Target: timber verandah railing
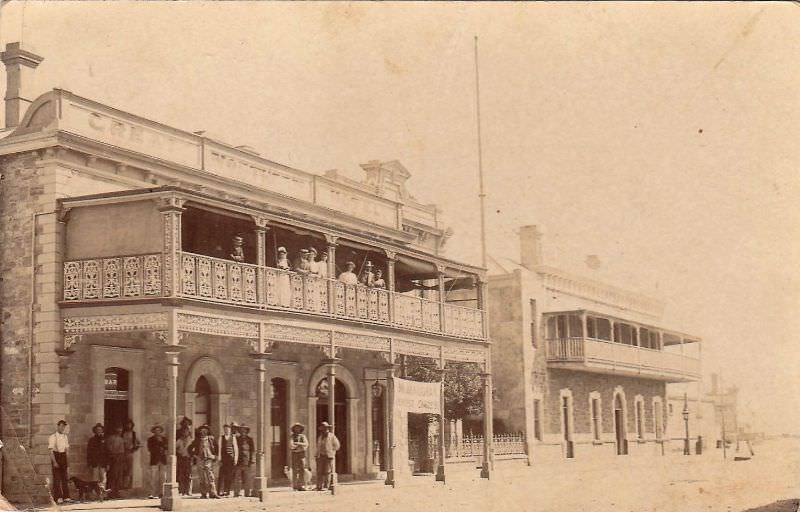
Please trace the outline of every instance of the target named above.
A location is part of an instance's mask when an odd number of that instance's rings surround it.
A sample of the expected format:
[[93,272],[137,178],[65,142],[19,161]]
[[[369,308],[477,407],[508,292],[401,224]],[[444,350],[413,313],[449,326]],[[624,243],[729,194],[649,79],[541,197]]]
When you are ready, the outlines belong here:
[[555,362],[605,362],[627,367],[658,371],[666,371],[695,376],[699,376],[700,370],[700,363],[699,359],[681,354],[621,343],[582,337],[571,337],[551,339],[547,340],[547,360]]
[[[445,436],[445,458],[469,458],[482,457],[484,453],[483,451],[484,437],[479,434],[466,434],[462,436],[450,435],[452,436]],[[521,455],[526,453],[526,446],[525,434],[522,432],[514,433],[501,433],[493,435],[492,451],[494,455]]]
[[[179,273],[179,286],[175,296],[211,302],[307,313],[470,339],[485,339],[484,312],[478,309],[454,305],[358,284],[346,284],[339,281],[268,267],[182,252],[175,271]],[[161,254],[140,255],[76,260],[64,262],[63,298],[67,302],[139,298],[162,296],[163,267]]]

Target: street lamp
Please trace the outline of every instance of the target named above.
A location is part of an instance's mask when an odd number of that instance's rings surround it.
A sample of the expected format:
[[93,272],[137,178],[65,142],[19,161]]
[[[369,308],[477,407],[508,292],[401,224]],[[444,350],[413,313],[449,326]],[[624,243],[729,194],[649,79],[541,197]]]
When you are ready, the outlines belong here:
[[688,401],[687,392],[684,395],[684,407],[682,413],[685,425],[684,453],[684,455],[690,455],[690,449],[689,426],[689,416]]

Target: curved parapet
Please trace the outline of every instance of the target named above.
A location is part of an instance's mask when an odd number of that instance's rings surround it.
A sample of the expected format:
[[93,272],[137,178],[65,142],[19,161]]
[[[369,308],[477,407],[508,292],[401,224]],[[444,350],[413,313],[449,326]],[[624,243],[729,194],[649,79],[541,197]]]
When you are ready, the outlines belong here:
[[59,110],[60,94],[61,90],[53,90],[43,94],[31,103],[18,127],[10,134],[10,137],[42,131],[49,129],[55,128],[57,124],[57,114]]

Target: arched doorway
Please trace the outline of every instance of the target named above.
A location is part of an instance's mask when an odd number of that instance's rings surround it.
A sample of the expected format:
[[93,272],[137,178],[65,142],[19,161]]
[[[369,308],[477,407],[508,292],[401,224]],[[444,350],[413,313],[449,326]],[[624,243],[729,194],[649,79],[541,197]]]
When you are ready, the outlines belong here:
[[[347,390],[344,384],[340,379],[336,379],[334,390],[334,433],[341,443],[341,447],[336,458],[336,472],[340,474],[350,473],[349,460],[347,399]],[[319,380],[315,387],[317,399],[316,410],[316,415],[317,425],[324,421],[330,422],[328,407],[330,394],[329,391],[328,380],[326,377]]]
[[196,381],[195,386],[194,411],[192,420],[194,425],[198,427],[204,424],[213,425],[212,417],[211,396],[211,386],[208,380],[205,376],[200,376]]
[[614,421],[616,441],[616,451],[617,455],[626,455],[628,452],[626,430],[624,400],[622,393],[616,393],[614,400]]
[[273,378],[270,383],[270,397],[271,401],[270,405],[271,441],[271,474],[274,478],[280,478],[279,475],[283,475],[283,467],[289,465],[287,459],[287,440],[288,434],[287,430],[288,416],[288,383],[286,379],[280,378]]
[[225,374],[219,362],[208,356],[199,358],[192,364],[187,373],[184,384],[184,415],[192,420],[195,428],[203,424],[208,424],[214,436],[219,436],[222,431],[222,425],[228,420],[227,416],[229,395],[226,390]]

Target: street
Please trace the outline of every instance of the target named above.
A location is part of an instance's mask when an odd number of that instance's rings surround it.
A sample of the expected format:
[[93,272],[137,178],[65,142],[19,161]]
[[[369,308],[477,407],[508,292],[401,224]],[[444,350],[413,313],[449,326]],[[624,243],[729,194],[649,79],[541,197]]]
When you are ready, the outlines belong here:
[[[499,462],[491,481],[481,480],[477,472],[465,467],[449,470],[447,485],[433,483],[433,477],[416,477],[404,486],[393,489],[377,482],[341,484],[334,497],[328,493],[308,492],[299,493],[272,488],[264,504],[249,499],[202,500],[195,498],[183,500],[183,509],[189,511],[220,510],[232,512],[254,510],[316,512],[388,511],[424,510],[429,511],[495,511],[502,512],[583,510],[627,512],[672,511],[688,512],[711,511],[740,512],[799,497],[800,440],[776,440],[756,445],[756,457],[748,461],[723,460],[717,452],[704,457],[672,455],[662,458],[618,458],[613,467],[606,462],[572,460],[546,466],[526,466],[517,462]],[[91,504],[78,504],[62,507],[64,511],[101,510],[140,511],[149,506],[155,507],[156,500],[130,500]],[[786,509],[772,506],[767,511]]]

